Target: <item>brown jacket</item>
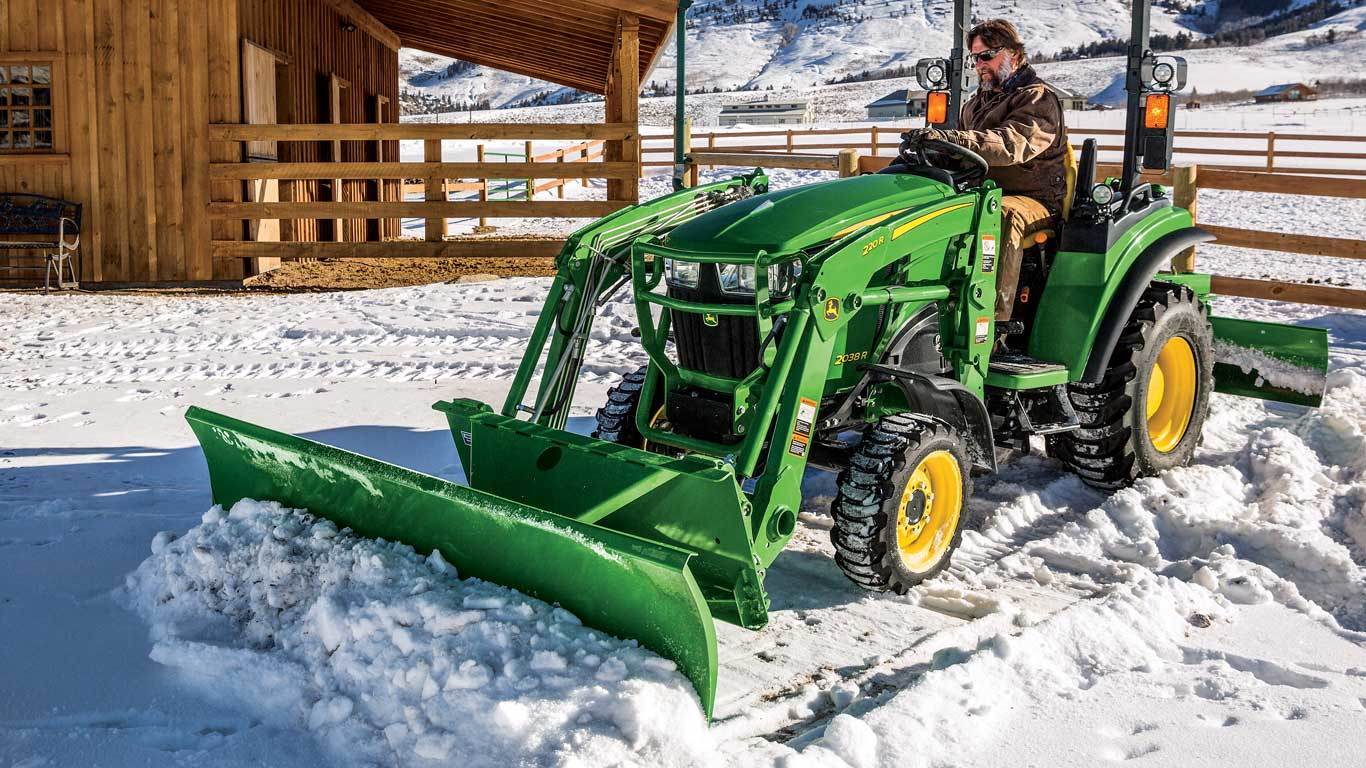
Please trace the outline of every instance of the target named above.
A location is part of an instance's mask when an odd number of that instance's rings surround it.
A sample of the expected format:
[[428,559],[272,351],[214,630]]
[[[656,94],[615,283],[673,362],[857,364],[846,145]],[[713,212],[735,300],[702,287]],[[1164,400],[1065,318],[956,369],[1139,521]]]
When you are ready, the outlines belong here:
[[1066,141],[1062,106],[1057,96],[1049,89],[1028,64],[1024,64],[999,90],[978,90],[963,108],[961,125],[965,129],[944,131],[949,141],[975,151],[991,166],[988,177],[1001,186],[1006,194],[1024,195],[1040,200],[1054,216],[1059,214],[1065,190],[1064,156],[1069,151]]

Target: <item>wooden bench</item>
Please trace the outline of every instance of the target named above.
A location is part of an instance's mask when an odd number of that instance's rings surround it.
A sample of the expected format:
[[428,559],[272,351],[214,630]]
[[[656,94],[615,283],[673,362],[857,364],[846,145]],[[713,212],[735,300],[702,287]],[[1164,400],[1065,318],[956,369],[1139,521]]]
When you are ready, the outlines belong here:
[[[42,259],[41,264],[7,264],[0,267],[12,271],[25,271],[44,270],[44,291],[49,290],[54,276],[58,288],[79,288],[77,265],[82,208],[81,204],[38,195],[15,193],[0,193],[0,251],[39,251]],[[71,279],[64,279],[64,271]]]

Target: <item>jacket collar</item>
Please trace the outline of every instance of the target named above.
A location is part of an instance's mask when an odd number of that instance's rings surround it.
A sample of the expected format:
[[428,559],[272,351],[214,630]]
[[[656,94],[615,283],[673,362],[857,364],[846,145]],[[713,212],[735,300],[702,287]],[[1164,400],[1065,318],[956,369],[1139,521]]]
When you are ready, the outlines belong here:
[[1008,94],[1020,88],[1040,82],[1040,79],[1031,65],[1027,61],[1008,79],[1002,85],[1001,92]]

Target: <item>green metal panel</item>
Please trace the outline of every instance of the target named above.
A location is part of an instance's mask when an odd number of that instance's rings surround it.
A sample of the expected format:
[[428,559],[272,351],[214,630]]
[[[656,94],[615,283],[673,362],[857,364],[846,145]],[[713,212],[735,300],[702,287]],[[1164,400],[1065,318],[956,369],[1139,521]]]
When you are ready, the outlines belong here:
[[1039,301],[1028,352],[1037,359],[1066,365],[1070,380],[1078,380],[1083,373],[1105,312],[1120,283],[1134,262],[1150,244],[1167,233],[1192,226],[1192,220],[1187,210],[1173,207],[1155,211],[1131,227],[1106,254],[1059,251],[1050,269],[1046,286]]
[[1215,339],[1215,391],[1230,394],[1316,407],[1321,404],[1329,361],[1327,331],[1323,329],[1220,317],[1211,317]]
[[714,705],[717,663],[714,629],[704,596],[688,565],[692,554],[680,548],[579,521],[484,492],[194,407],[185,414],[203,449],[208,464],[214,502],[227,507],[244,498],[273,501],[323,517],[365,536],[405,542],[424,554],[437,548],[463,577],[476,577],[507,586],[568,609],[590,626],[624,638],[632,638],[675,663],[696,688],[708,716]]
[[717,617],[756,629],[767,622],[767,600],[761,591],[737,590],[737,584],[754,580],[750,538],[744,521],[751,508],[736,481],[732,468],[720,460],[700,456],[668,457],[495,414],[483,403],[467,399],[434,404],[447,415],[470,486],[500,499],[542,509],[553,509],[559,516],[634,535],[696,554],[689,567]]
[[914,207],[921,207],[954,195],[948,186],[922,177],[906,174],[871,174],[790,188],[756,196],[730,205],[675,228],[663,242],[669,247],[701,254],[724,250],[752,255],[761,249],[770,253],[795,251],[841,237],[858,229],[870,219]]

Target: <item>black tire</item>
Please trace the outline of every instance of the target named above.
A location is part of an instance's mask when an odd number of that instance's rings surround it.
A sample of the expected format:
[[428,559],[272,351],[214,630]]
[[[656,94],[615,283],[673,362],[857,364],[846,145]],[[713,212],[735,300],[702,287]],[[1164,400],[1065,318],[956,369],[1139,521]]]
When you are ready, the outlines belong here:
[[[942,572],[959,544],[967,516],[967,502],[971,496],[970,461],[963,437],[947,424],[928,424],[905,415],[889,416],[867,429],[847,468],[838,477],[838,492],[830,510],[834,521],[831,535],[837,564],[852,581],[869,590],[902,592]],[[908,562],[898,542],[898,526],[915,522],[923,516],[926,496],[907,488],[919,467],[930,457],[942,467],[948,468],[939,452],[950,454],[956,464],[959,498],[954,520],[948,520],[938,534],[948,536],[948,545],[930,561]],[[903,518],[903,496],[908,497]],[[946,485],[940,492],[952,492]],[[923,528],[935,520],[926,520]]]
[[644,444],[644,440],[638,429],[635,419],[642,389],[648,370],[648,366],[643,366],[634,372],[626,374],[617,385],[609,389],[606,403],[596,411],[596,427],[590,436],[603,440],[641,449]]
[[[1145,292],[1130,317],[1100,382],[1069,384],[1069,395],[1081,425],[1077,430],[1050,436],[1050,452],[1090,485],[1107,491],[1124,487],[1139,479],[1188,464],[1199,444],[1213,384],[1213,331],[1205,310],[1188,287],[1154,282]],[[1149,399],[1159,356],[1176,337],[1185,341],[1194,357],[1194,392],[1189,409],[1189,419],[1175,444],[1171,443],[1173,431],[1157,432],[1166,449],[1158,447],[1150,430]]]

